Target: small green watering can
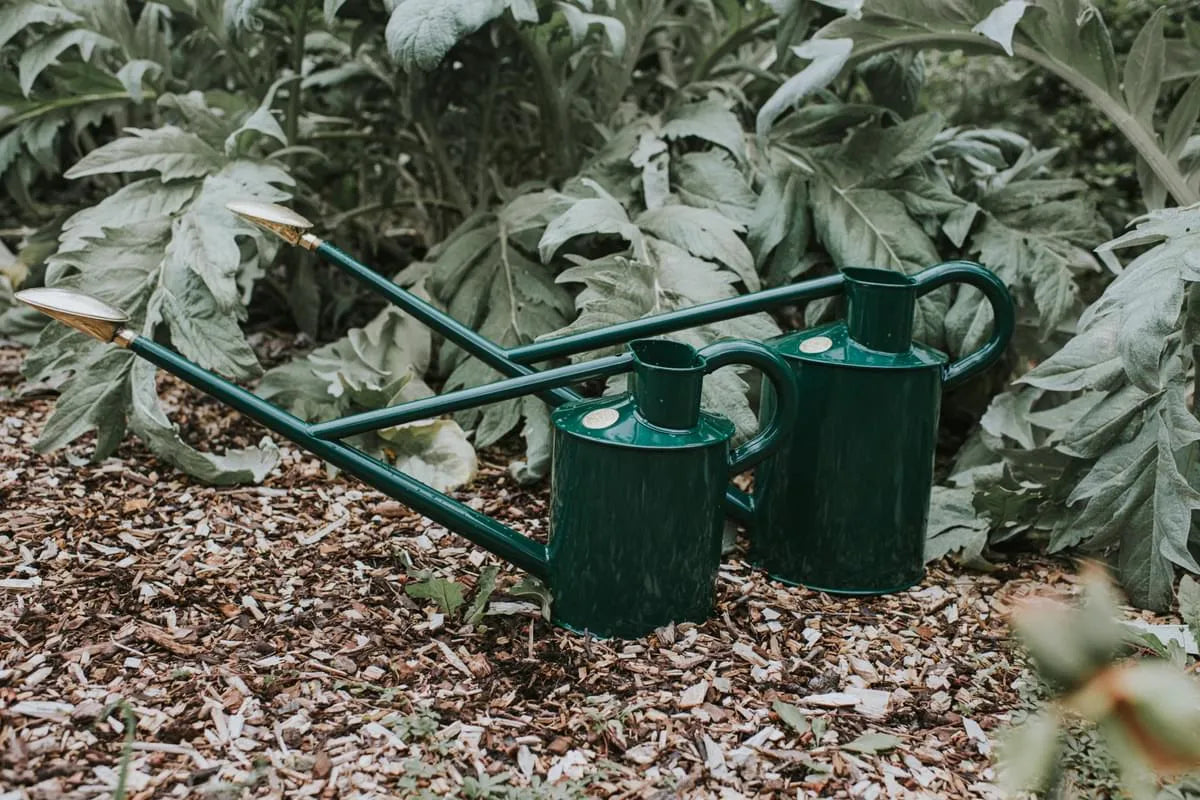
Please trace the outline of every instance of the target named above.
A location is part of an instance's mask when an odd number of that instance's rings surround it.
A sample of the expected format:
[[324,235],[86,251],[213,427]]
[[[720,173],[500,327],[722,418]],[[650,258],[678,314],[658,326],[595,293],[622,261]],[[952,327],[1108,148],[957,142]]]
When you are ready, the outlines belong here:
[[[553,596],[553,621],[564,627],[601,636],[639,637],[671,622],[701,621],[712,612],[723,525],[723,497],[730,475],[748,469],[770,455],[788,435],[796,415],[796,390],[789,366],[762,343],[723,340],[699,350],[678,342],[652,339],[633,341],[625,353],[313,425],[196,365],[174,351],[125,328],[127,316],[103,302],[80,293],[56,289],[32,289],[17,293],[17,299],[91,336],[123,346],[428,517],[545,581]],[[550,536],[544,546],[340,441],[353,434],[631,371],[631,389],[622,395],[564,403],[551,415],[554,428]],[[729,449],[734,427],[726,418],[700,411],[701,389],[704,375],[735,362],[759,368],[771,384],[775,404],[755,437],[735,450]]]
[[[1002,281],[988,270],[969,262],[948,262],[909,276],[883,269],[845,268],[846,320],[777,338],[767,344],[790,363],[798,390],[799,408],[791,438],[756,473],[756,499],[749,558],[778,580],[840,594],[883,594],[907,588],[923,577],[925,533],[932,488],[940,401],[943,388],[954,386],[992,364],[1005,349],[1015,327],[1012,299]],[[952,282],[967,283],[982,291],[993,309],[992,335],[980,349],[951,364],[943,353],[911,341],[916,298]],[[771,405],[769,386],[763,406]]]

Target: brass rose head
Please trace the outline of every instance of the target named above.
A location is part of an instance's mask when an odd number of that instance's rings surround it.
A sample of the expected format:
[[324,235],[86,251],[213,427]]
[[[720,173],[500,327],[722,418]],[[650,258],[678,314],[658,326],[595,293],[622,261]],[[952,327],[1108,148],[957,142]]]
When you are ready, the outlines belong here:
[[226,203],[227,209],[245,220],[277,236],[292,245],[299,245],[311,249],[310,240],[320,241],[306,232],[314,226],[312,222],[289,208],[276,204],[250,200],[239,200]]
[[112,342],[122,327],[129,319],[127,314],[103,301],[84,293],[71,290],[54,288],[35,288],[15,292],[15,299],[75,329],[104,342]]

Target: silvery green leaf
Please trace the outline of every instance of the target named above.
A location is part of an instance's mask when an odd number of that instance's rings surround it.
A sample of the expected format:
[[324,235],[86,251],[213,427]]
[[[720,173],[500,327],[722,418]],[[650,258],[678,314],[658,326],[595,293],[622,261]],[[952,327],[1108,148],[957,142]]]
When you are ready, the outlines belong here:
[[1093,326],[1081,331],[1059,351],[1024,375],[1018,382],[1056,391],[1075,391],[1088,388],[1108,387],[1123,374],[1117,343],[1119,321],[1114,314],[1097,319]]
[[140,103],[143,98],[143,85],[145,77],[148,73],[162,73],[162,65],[153,61],[142,59],[133,59],[124,64],[115,75],[123,84],[133,100]]
[[746,178],[725,153],[718,151],[688,152],[672,160],[677,193],[682,201],[691,206],[711,209],[740,224],[749,225],[754,218],[754,208],[758,198]]
[[37,24],[53,25],[61,23],[74,23],[83,21],[81,17],[64,7],[36,0],[20,0],[0,10],[0,47],[2,47],[17,34]]
[[167,269],[175,273],[194,272],[203,279],[218,309],[228,314],[238,305],[240,300],[236,277],[241,262],[240,251],[235,240],[229,212],[222,213],[194,204],[173,222],[171,241],[166,250]]
[[539,15],[537,5],[535,0],[508,0],[508,7],[513,16],[517,21],[535,23],[539,22]]
[[158,294],[165,320],[171,333],[172,344],[185,356],[202,366],[225,376],[240,379],[255,377],[262,373],[257,358],[239,327],[235,315],[219,307],[202,279],[194,271],[183,269],[170,269]]
[[637,148],[630,158],[630,163],[641,170],[642,186],[644,203],[647,209],[659,208],[665,204],[670,194],[670,180],[669,173],[670,157],[667,144],[655,134],[648,132],[641,137]]
[[757,114],[756,131],[758,136],[765,137],[770,131],[775,121],[790,108],[796,106],[805,98],[822,89],[834,80],[848,60],[854,46],[852,38],[837,39],[814,39],[792,49],[797,57],[810,60],[810,64],[786,81],[766,102]]
[[451,491],[468,483],[476,475],[477,465],[475,450],[458,424],[447,418],[409,423],[389,429],[385,437],[387,449],[395,452],[395,465],[398,470],[439,491]]
[[686,104],[672,111],[662,128],[662,135],[669,139],[694,138],[710,142],[724,149],[736,159],[741,160],[745,155],[744,135],[741,123],[735,114],[722,104],[711,100]]
[[465,603],[462,586],[455,581],[430,576],[420,580],[408,582],[405,586],[405,591],[410,597],[433,600],[440,610],[447,614],[452,614]]
[[156,129],[126,128],[128,135],[117,139],[90,152],[63,174],[71,179],[97,174],[153,171],[158,172],[164,182],[175,179],[201,176],[216,171],[223,161],[220,154],[195,135],[173,126],[166,126]]
[[756,266],[761,269],[777,246],[783,241],[793,227],[800,225],[807,228],[808,212],[800,198],[806,197],[802,179],[796,172],[783,175],[773,175],[768,177],[754,209],[753,216],[748,225],[747,241],[754,255]]
[[[830,180],[822,179],[811,182],[811,206],[816,235],[838,266],[868,265],[911,274],[939,261],[939,257],[931,240],[910,216],[902,203],[886,191],[867,188],[842,188]],[[944,294],[933,292],[918,299],[913,336],[934,346],[941,343],[948,300]]]
[[917,109],[925,79],[925,63],[919,50],[909,50],[885,52],[866,59],[856,68],[870,92],[872,100],[879,105],[889,109],[904,118],[911,117]]
[[1184,575],[1179,583],[1178,594],[1178,600],[1180,615],[1188,627],[1193,637],[1200,643],[1200,583],[1189,575]]
[[1122,442],[1128,440],[1141,424],[1144,411],[1159,400],[1161,393],[1148,394],[1135,386],[1126,384],[1118,387],[1090,406],[1087,413],[1068,429],[1061,432],[1058,447],[1060,451],[1079,458],[1099,458]]
[[245,29],[256,30],[262,28],[262,24],[255,15],[267,0],[224,0],[222,17],[227,30],[232,32]]
[[132,431],[159,457],[175,465],[197,479],[215,485],[230,485],[249,482],[261,482],[279,463],[280,455],[277,447],[271,439],[264,437],[257,447],[227,451],[223,454],[206,453],[198,450],[184,442],[161,408],[155,389],[156,366],[141,359],[134,359],[130,375],[131,404],[129,425]]
[[128,351],[110,347],[102,356],[76,373],[72,380],[66,384],[51,416],[42,430],[36,445],[38,452],[47,452],[66,446],[91,429],[98,433],[93,454],[93,460],[100,460],[112,454],[124,436],[128,403],[128,381],[134,358]]
[[992,436],[1006,436],[1012,439],[1025,449],[1032,449],[1036,446],[1029,416],[1033,403],[1038,399],[1036,391],[1016,392],[1008,392],[995,396],[980,421],[981,427]]
[[179,116],[185,129],[197,135],[207,144],[215,148],[220,147],[233,128],[233,121],[217,113],[206,104],[203,93],[195,91],[184,94],[168,93],[160,96],[157,102],[159,106]]
[[[457,235],[451,245],[440,252],[431,268],[430,281],[436,295],[445,301],[450,315],[474,328],[483,336],[506,348],[529,342],[566,324],[572,301],[564,289],[555,284],[551,271],[530,257],[509,234],[508,224],[530,225],[529,218],[546,217],[563,206],[555,197],[539,192],[540,197],[520,204],[511,203],[500,215],[501,225],[489,224]],[[520,400],[511,400],[456,414],[459,424],[475,431],[476,446],[485,446],[502,438],[520,423],[523,407]],[[495,381],[501,376],[477,359],[469,357],[458,348],[446,346],[439,353],[439,370],[448,374],[444,390],[476,386]],[[552,220],[542,236],[543,246],[549,241],[548,258],[566,240],[582,233],[588,224],[586,210],[591,201],[625,216],[622,208],[608,197],[577,202]],[[620,224],[636,233],[636,228],[626,221]]]
[[0,175],[2,175],[21,153],[21,146],[23,131],[19,127],[12,130],[0,138]]
[[145,178],[128,184],[107,196],[97,204],[78,211],[64,222],[60,236],[59,253],[65,253],[81,249],[89,239],[104,238],[104,228],[120,229],[134,223],[168,216],[177,212],[191,201],[198,187],[193,181],[178,181],[165,184],[155,178]]
[[20,87],[23,94],[28,97],[35,80],[47,67],[56,62],[59,56],[71,47],[78,47],[81,58],[85,61],[90,59],[92,51],[97,48],[105,49],[115,47],[116,43],[107,37],[93,31],[82,28],[73,28],[37,41],[23,50],[18,62],[18,70]]
[[324,0],[323,5],[323,15],[327,25],[332,26],[341,7],[345,4],[346,0]]
[[464,615],[464,622],[469,625],[476,625],[481,622],[486,612],[489,601],[495,589],[499,568],[494,565],[486,565],[481,571],[479,579],[476,585],[476,592],[469,608]]
[[641,236],[636,226],[631,223],[625,209],[611,197],[597,197],[578,200],[562,214],[548,223],[539,242],[539,252],[543,262],[548,262],[566,242],[578,236],[601,233],[619,235],[631,242],[637,242]]
[[238,151],[239,137],[246,132],[253,131],[272,138],[284,145],[288,145],[287,136],[283,129],[272,113],[269,105],[265,104],[258,108],[243,121],[240,127],[230,134],[223,143],[226,156],[234,156]]
[[1166,9],[1159,7],[1152,15],[1139,32],[1125,60],[1123,79],[1123,93],[1126,104],[1132,113],[1148,128],[1153,125],[1153,116],[1163,79],[1165,67],[1165,51],[1163,37],[1163,19]]
[[385,30],[385,38],[390,56],[406,70],[418,69],[429,70],[437,66],[456,43],[502,14],[508,6],[507,0],[401,0],[392,12]]
[[525,486],[537,483],[549,474],[551,463],[552,430],[548,407],[545,402],[535,397],[525,396],[521,401],[524,424],[522,435],[525,440],[525,460],[511,463],[507,472],[520,484]]
[[1020,726],[1009,731],[1003,740],[999,753],[1000,761],[1000,778],[1003,786],[1014,795],[1023,792],[1040,792],[1051,778],[1061,747],[1061,724],[1056,712],[1048,710],[1030,716]]
[[643,212],[634,222],[643,230],[685,249],[693,255],[715,261],[738,275],[750,291],[756,291],[762,286],[754,267],[754,257],[739,235],[745,231],[744,226],[713,210],[679,205],[669,205]]
[[942,230],[955,246],[961,248],[966,240],[974,220],[981,210],[977,204],[971,202],[950,212],[942,222]]
[[1015,28],[1023,16],[1026,9],[1030,4],[1024,0],[1005,0],[970,30],[975,33],[981,34],[999,44],[1009,56],[1013,56],[1012,41]]
[[1164,146],[1170,159],[1180,160],[1189,137],[1200,115],[1200,77],[1197,77],[1190,85],[1187,91],[1178,100],[1169,117],[1163,132]]
[[556,7],[560,10],[568,24],[575,45],[579,46],[586,37],[588,29],[593,25],[600,25],[603,29],[608,40],[613,53],[619,57],[624,53],[626,41],[626,31],[623,23],[615,17],[586,12],[567,2],[557,2]]

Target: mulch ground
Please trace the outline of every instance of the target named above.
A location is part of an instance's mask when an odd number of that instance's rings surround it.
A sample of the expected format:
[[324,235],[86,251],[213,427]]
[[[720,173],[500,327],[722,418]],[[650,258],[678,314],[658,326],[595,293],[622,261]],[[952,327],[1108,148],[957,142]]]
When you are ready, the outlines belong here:
[[[1070,564],[1026,559],[988,575],[935,566],[919,588],[883,598],[841,599],[768,581],[733,554],[721,567],[717,614],[703,625],[680,624],[635,641],[591,639],[550,626],[529,598],[509,595],[521,574],[353,479],[329,478],[325,466],[283,441],[283,463],[261,487],[213,488],[196,484],[129,438],[112,459],[89,464],[87,442],[41,457],[32,448],[54,398],[27,392],[17,372],[21,351],[0,350],[0,798],[110,797],[124,772],[129,797],[862,797],[996,796],[991,751],[1029,679],[1005,623],[1013,602],[1033,593],[1072,590]],[[458,497],[530,534],[544,531],[548,491],[518,489],[495,459],[484,458],[480,478]],[[186,436],[217,449],[256,443],[262,431],[164,377],[161,388]],[[421,569],[459,582],[470,602],[482,567],[500,565],[498,585],[476,626],[404,591]]]

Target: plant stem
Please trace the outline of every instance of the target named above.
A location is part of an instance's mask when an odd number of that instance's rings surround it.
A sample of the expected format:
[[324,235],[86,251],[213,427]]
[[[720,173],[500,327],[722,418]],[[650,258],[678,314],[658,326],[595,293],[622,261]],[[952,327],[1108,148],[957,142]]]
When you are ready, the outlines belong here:
[[541,110],[544,146],[547,153],[554,154],[555,164],[551,174],[556,178],[565,178],[574,171],[576,146],[571,129],[569,114],[555,74],[554,67],[549,54],[527,31],[506,19],[511,29],[515,31],[519,41],[533,62],[541,100]]
[[752,40],[763,26],[775,21],[771,15],[754,21],[747,25],[731,33],[698,64],[688,83],[694,83],[708,77],[713,68],[726,56],[748,41]]
[[[7,130],[23,122],[34,119],[57,110],[90,103],[124,99],[133,100],[127,92],[123,90],[67,97],[53,100],[21,113],[3,119],[0,123],[0,132]],[[143,93],[143,101],[154,101],[157,96],[155,92],[146,89]]]
[[425,146],[429,149],[444,183],[446,191],[454,203],[464,216],[469,215],[472,208],[469,193],[455,169],[441,136],[438,133],[435,119],[423,98],[420,102],[422,121],[420,129]]
[[301,108],[301,87],[308,14],[308,0],[298,0],[295,6],[295,14],[292,45],[292,68],[295,75],[290,85],[285,124],[285,131],[289,144],[296,144],[298,139],[299,119]]

